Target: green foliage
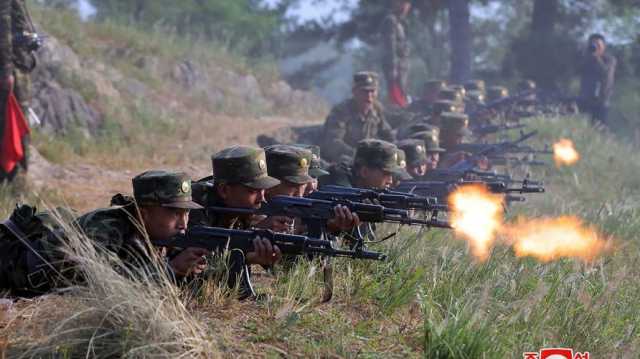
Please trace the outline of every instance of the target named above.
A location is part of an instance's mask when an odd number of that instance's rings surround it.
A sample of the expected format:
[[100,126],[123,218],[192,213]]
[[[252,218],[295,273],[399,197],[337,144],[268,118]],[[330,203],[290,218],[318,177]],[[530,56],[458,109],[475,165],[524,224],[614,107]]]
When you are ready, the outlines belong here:
[[184,36],[194,37],[226,44],[230,48],[236,50],[249,50],[254,53],[261,52],[264,41],[269,41],[277,30],[278,20],[276,12],[265,9],[250,0],[225,1],[215,0],[207,0],[203,1],[193,0],[172,1],[168,0],[142,0],[134,1],[112,0],[93,1],[98,11],[98,18],[103,20],[122,21],[144,27],[155,27],[170,31],[174,31]]

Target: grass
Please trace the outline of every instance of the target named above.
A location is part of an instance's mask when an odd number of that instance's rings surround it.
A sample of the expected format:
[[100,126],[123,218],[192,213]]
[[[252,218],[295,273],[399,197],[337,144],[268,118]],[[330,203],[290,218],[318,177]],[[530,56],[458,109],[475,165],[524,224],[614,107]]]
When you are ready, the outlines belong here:
[[[341,260],[334,261],[335,288],[332,303],[321,303],[322,279],[319,262],[301,263],[275,277],[258,272],[256,279],[265,297],[257,302],[237,302],[229,297],[229,292],[213,284],[203,295],[185,301],[186,309],[175,312],[183,296],[168,288],[159,289],[142,283],[127,283],[103,266],[94,267],[96,286],[65,296],[82,315],[75,316],[63,311],[60,324],[37,344],[38,350],[62,345],[71,353],[85,352],[92,346],[108,352],[118,345],[136,355],[170,357],[156,350],[164,341],[162,336],[146,335],[142,325],[130,322],[133,318],[149,324],[148,306],[170,305],[168,312],[153,311],[165,322],[177,315],[192,324],[168,332],[193,338],[195,328],[206,338],[215,337],[214,348],[217,354],[265,357],[390,357],[479,358],[519,357],[524,351],[535,351],[544,346],[564,346],[591,353],[592,357],[611,357],[611,353],[619,353],[616,357],[633,357],[640,347],[637,278],[640,274],[640,258],[637,238],[640,222],[637,200],[639,193],[640,156],[634,148],[608,135],[592,130],[578,118],[536,119],[531,125],[540,130],[539,143],[550,143],[562,136],[572,138],[583,158],[575,167],[538,169],[531,177],[544,179],[548,192],[514,208],[507,216],[512,219],[519,215],[535,216],[578,215],[615,238],[614,250],[590,264],[566,259],[544,264],[530,258],[516,258],[510,248],[496,247],[487,261],[479,263],[470,256],[465,244],[443,231],[420,232],[404,227],[399,237],[374,247],[389,254],[389,261],[382,263]],[[88,326],[92,331],[72,332],[69,328]],[[203,338],[199,335],[196,348],[201,348]],[[26,354],[42,353],[31,347]],[[179,347],[177,355],[191,351]],[[110,287],[101,281],[121,283]],[[89,346],[87,337],[99,341]]]

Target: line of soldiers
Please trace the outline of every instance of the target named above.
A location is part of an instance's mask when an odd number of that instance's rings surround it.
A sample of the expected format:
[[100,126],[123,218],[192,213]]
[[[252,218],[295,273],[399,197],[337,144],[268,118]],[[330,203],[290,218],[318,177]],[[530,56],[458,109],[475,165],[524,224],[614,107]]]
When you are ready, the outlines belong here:
[[[394,129],[387,121],[382,107],[377,101],[378,78],[374,72],[361,72],[354,75],[353,98],[335,107],[327,118],[321,152],[319,146],[305,144],[273,145],[263,149],[245,146],[232,146],[212,155],[212,176],[193,182],[186,174],[156,170],[143,173],[132,179],[133,197],[118,194],[113,197],[110,206],[71,219],[98,248],[115,254],[136,273],[135,269],[158,257],[162,260],[162,271],[179,285],[193,283],[209,269],[208,257],[222,255],[225,246],[165,247],[164,243],[197,227],[271,231],[257,233],[244,250],[230,250],[228,258],[228,287],[238,288],[241,299],[256,296],[251,281],[252,266],[261,266],[270,270],[291,252],[283,241],[279,245],[258,233],[282,233],[301,236],[309,235],[309,221],[320,219],[315,213],[301,220],[285,212],[267,215],[260,212],[263,207],[284,198],[314,198],[314,193],[329,185],[366,190],[387,191],[405,181],[428,180],[431,173],[443,168],[449,168],[467,159],[470,154],[457,149],[470,134],[469,117],[462,111],[473,104],[483,105],[470,93],[483,91],[481,82],[470,83],[464,88],[450,88],[440,81],[429,81],[422,102]],[[55,226],[49,216],[25,205],[17,208],[11,217],[0,224],[0,287],[18,296],[34,296],[83,280],[74,262],[62,248],[66,237],[63,230]],[[323,218],[322,233],[315,232],[310,241],[323,240],[324,232],[332,238],[353,238],[352,233],[360,233],[364,222],[349,201],[330,202],[332,214]],[[507,98],[508,94],[504,88],[492,88],[488,93],[490,97]],[[485,170],[491,165],[478,159],[474,166]],[[405,216],[405,212],[393,212],[372,203],[373,208]],[[334,253],[331,248],[322,248],[321,253]]]

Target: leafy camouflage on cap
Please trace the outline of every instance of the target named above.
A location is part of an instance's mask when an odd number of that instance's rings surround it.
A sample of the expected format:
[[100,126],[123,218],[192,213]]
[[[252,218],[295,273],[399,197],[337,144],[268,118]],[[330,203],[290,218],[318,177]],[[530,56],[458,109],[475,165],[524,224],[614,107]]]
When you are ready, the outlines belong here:
[[509,96],[509,92],[507,88],[502,86],[491,86],[487,91],[487,99],[490,101],[499,100],[497,99],[505,98]]
[[320,146],[315,145],[303,144],[294,144],[294,146],[309,150],[311,153],[309,172],[309,175],[314,178],[318,178],[324,176],[331,174],[323,168],[325,168],[324,162],[321,158],[321,150]]
[[486,89],[485,81],[483,80],[472,80],[465,83],[465,89],[468,91],[477,91],[484,92]]
[[225,149],[212,156],[212,162],[214,179],[217,183],[236,184],[241,184],[256,189],[267,189],[278,185],[280,181],[268,175],[266,157],[263,149],[246,146],[234,146]]
[[461,103],[463,100],[463,98],[459,91],[458,91],[454,89],[448,88],[440,91],[438,98],[442,100],[447,100],[452,101],[456,103]]
[[301,185],[313,181],[313,178],[309,175],[309,171],[312,155],[312,151],[291,145],[276,145],[265,148],[267,165],[269,175],[279,180]]
[[354,74],[353,79],[353,88],[369,89],[374,90],[378,88],[378,74],[374,72],[368,71],[361,71]]
[[426,131],[424,132],[419,132],[412,135],[411,138],[412,139],[422,140],[426,146],[426,153],[439,152],[445,152],[445,149],[439,147],[439,136],[434,134],[433,132]]
[[424,140],[418,139],[408,139],[400,141],[396,144],[399,148],[403,150],[406,155],[406,160],[409,165],[413,167],[421,165],[427,163],[426,150],[426,145]]
[[458,134],[464,136],[468,136],[472,134],[468,128],[469,121],[469,117],[465,114],[459,113],[442,113],[441,116],[441,129],[442,133],[448,134],[453,132],[457,132]]
[[363,166],[380,169],[384,171],[391,172],[395,174],[402,174],[402,170],[398,165],[398,158],[397,147],[393,144],[385,141],[373,139],[359,141],[354,160],[354,166]]
[[191,200],[192,196],[191,179],[184,173],[171,172],[154,170],[145,172],[133,178],[132,182],[133,186],[134,197],[138,205],[145,206],[157,205],[165,207],[193,209],[203,208]]
[[406,169],[407,165],[406,153],[402,149],[398,148],[396,149],[397,155],[397,164],[400,169],[396,172],[394,174],[397,179],[403,181],[407,181],[413,179],[413,177],[408,173]]

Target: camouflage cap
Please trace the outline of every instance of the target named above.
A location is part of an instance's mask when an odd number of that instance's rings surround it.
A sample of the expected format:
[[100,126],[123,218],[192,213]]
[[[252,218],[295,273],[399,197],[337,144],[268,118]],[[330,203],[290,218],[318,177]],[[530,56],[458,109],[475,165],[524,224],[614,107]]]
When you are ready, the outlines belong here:
[[435,133],[428,131],[423,132],[419,132],[415,133],[411,136],[411,139],[415,139],[423,141],[426,147],[426,153],[441,152],[445,152],[445,149],[439,147],[439,136],[433,134]]
[[403,181],[407,181],[413,179],[413,177],[407,172],[406,167],[407,167],[406,154],[402,149],[397,148],[396,150],[397,158],[397,165],[401,168],[394,174],[399,180]]
[[330,174],[329,172],[324,169],[324,165],[320,155],[321,151],[320,146],[315,145],[303,144],[294,144],[294,146],[309,150],[311,153],[309,172],[309,175],[314,178],[318,178]]
[[378,88],[378,74],[374,72],[368,71],[362,71],[354,74],[353,79],[353,88],[367,89],[374,90]]
[[492,101],[508,97],[509,96],[509,92],[507,88],[503,86],[491,86],[487,91],[487,100]]
[[468,128],[469,121],[469,117],[465,114],[459,113],[443,113],[441,116],[442,121],[441,125],[441,129],[442,133],[448,133],[456,132],[460,135],[465,136],[471,135],[471,132]]
[[486,88],[485,81],[483,80],[471,80],[464,84],[466,90],[469,91],[477,91],[484,92]]
[[449,85],[449,88],[459,92],[463,98],[463,100],[466,95],[466,90],[464,86],[459,84],[453,84]]
[[477,104],[481,104],[485,102],[485,96],[482,92],[477,90],[472,90],[474,91],[468,91],[466,96],[466,100]]
[[448,100],[456,103],[460,103],[464,100],[460,92],[454,89],[450,88],[446,88],[446,89],[441,90],[438,96],[439,99],[444,100]]
[[424,122],[418,122],[413,124],[412,124],[403,131],[405,135],[403,139],[408,137],[412,134],[418,132],[428,131],[433,132],[437,134],[439,133],[439,128],[431,124]]
[[536,90],[537,86],[535,81],[529,79],[525,79],[520,81],[517,86],[518,90],[521,91]]
[[246,146],[234,146],[225,149],[212,156],[212,160],[214,179],[217,183],[236,184],[241,184],[256,189],[267,189],[278,185],[280,181],[268,175],[266,157],[263,149]]
[[424,164],[427,162],[426,151],[426,145],[424,140],[418,139],[408,139],[400,141],[396,144],[406,155],[406,159],[407,163],[411,166],[419,166]]
[[300,185],[312,182],[313,178],[309,175],[309,171],[312,155],[311,151],[296,146],[288,145],[273,145],[265,149],[267,162],[268,174],[273,177],[281,181],[285,181]]
[[374,168],[378,168],[384,171],[390,172],[394,174],[401,175],[402,173],[402,169],[398,164],[398,158],[397,147],[393,144],[385,141],[373,139],[368,139],[359,141],[354,159],[354,166],[365,166]]
[[158,170],[152,170],[140,174],[132,179],[134,197],[139,206],[145,206],[155,205],[163,207],[191,209],[200,209],[203,207],[192,201],[192,196],[191,179],[184,173],[170,172]]
[[448,100],[439,100],[434,103],[432,113],[436,115],[439,115],[444,112],[458,112],[461,110],[460,106],[456,102]]

